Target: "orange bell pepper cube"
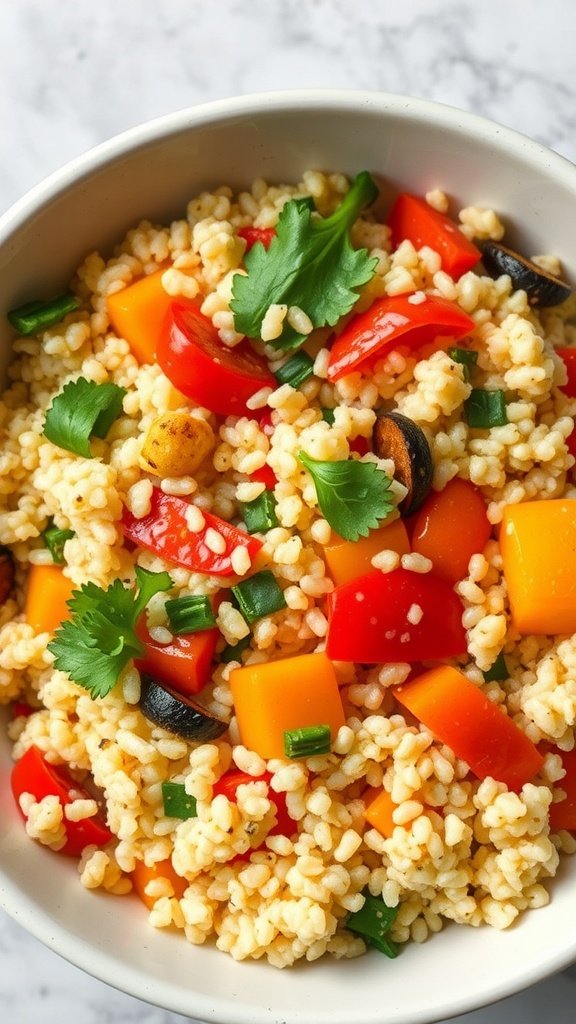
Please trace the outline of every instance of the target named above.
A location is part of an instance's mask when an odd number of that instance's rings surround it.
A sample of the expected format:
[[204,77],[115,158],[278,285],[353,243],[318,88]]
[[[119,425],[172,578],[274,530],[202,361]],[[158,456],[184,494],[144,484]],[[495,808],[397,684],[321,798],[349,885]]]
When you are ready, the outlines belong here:
[[465,761],[476,776],[481,779],[491,777],[506,784],[510,789],[516,789],[532,779],[542,767],[543,757],[525,734],[501,708],[490,700],[482,690],[456,669],[442,665],[394,689],[394,697],[405,707],[441,741],[451,748],[457,757]]
[[366,821],[386,838],[390,838],[392,835],[396,826],[393,820],[393,813],[397,806],[392,800],[390,793],[383,788],[378,794],[366,807],[363,814]]
[[423,198],[405,193],[398,196],[389,216],[388,222],[392,232],[392,241],[395,248],[404,240],[410,240],[416,249],[428,246],[440,255],[443,270],[456,279],[467,271],[472,269],[481,258],[481,254],[477,247],[467,239],[454,221],[445,214],[432,208]]
[[390,549],[401,555],[410,553],[410,545],[405,525],[400,518],[390,524],[373,531],[365,538],[361,538],[355,542],[346,541],[333,533],[330,543],[323,549],[330,576],[337,586],[372,571],[371,559],[382,550]]
[[127,287],[107,297],[107,311],[113,328],[116,334],[127,341],[133,354],[140,364],[155,362],[157,344],[163,329],[165,320],[173,298],[163,288],[161,279],[166,267],[138,280]]
[[557,787],[563,790],[566,794],[565,798],[558,802],[550,804],[549,817],[551,831],[567,830],[576,832],[576,748],[568,752],[547,745],[539,749],[559,755],[566,773],[564,777],[556,783]]
[[26,622],[38,632],[54,632],[64,621],[70,617],[70,610],[67,605],[75,588],[73,583],[64,575],[62,569],[57,565],[32,565],[28,577],[24,611]]
[[572,633],[576,631],[576,499],[555,499],[526,502],[505,507],[499,538],[504,573],[509,595],[513,625],[523,635]]
[[330,725],[332,741],[345,719],[334,668],[324,653],[315,653],[264,663],[244,666],[233,671],[229,677],[241,743],[264,758],[284,758],[284,732],[302,727],[326,724]]
[[430,493],[416,515],[412,535],[412,549],[432,560],[434,573],[452,585],[466,576],[470,559],[474,554],[482,551],[491,534],[491,527],[486,514],[486,504],[479,490],[468,481],[456,477],[448,483],[442,491]]
[[186,879],[176,874],[170,859],[166,859],[149,867],[142,861],[137,861],[131,876],[134,890],[145,905],[152,911],[157,898],[149,895],[145,891],[148,883],[158,878],[166,878],[172,885],[175,897],[180,899],[189,883]]

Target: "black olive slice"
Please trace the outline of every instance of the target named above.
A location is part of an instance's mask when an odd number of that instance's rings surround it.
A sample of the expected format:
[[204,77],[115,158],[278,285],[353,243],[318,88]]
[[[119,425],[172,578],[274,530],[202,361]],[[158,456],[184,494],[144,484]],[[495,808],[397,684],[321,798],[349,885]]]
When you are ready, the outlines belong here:
[[217,718],[189,697],[179,693],[166,685],[158,682],[148,675],[142,675],[140,707],[144,715],[155,724],[188,740],[201,741],[216,739],[228,729],[228,724]]
[[391,412],[377,416],[373,432],[373,445],[375,453],[381,458],[391,458],[395,464],[395,477],[406,487],[408,492],[399,507],[404,516],[411,515],[420,507],[431,489],[433,473],[433,461],[428,442],[424,433],[411,419],[397,412]]
[[489,276],[496,277],[503,274],[509,275],[515,288],[525,290],[532,305],[539,307],[548,307],[557,305],[565,301],[572,293],[570,285],[549,273],[528,259],[508,248],[493,241],[485,241],[480,243],[483,256],[483,264]]
[[14,565],[13,558],[8,548],[4,547],[0,547],[0,604],[3,604],[9,596],[14,584]]

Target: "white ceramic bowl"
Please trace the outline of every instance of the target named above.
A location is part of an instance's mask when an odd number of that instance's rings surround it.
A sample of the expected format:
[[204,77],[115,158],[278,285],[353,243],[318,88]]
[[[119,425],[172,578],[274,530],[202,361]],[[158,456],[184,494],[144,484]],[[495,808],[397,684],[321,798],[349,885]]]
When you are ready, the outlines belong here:
[[[160,221],[181,215],[187,200],[202,189],[226,183],[243,187],[259,174],[273,181],[293,181],[307,168],[379,172],[391,186],[420,192],[441,186],[463,203],[496,207],[512,230],[509,236],[526,252],[556,252],[576,280],[573,220],[576,207],[576,168],[555,154],[511,131],[451,108],[383,94],[333,91],[277,93],[223,101],[177,113],[135,129],[79,158],[32,191],[0,221],[1,310],[9,309],[37,294],[59,293],[85,252],[110,246],[141,216]],[[423,946],[409,945],[394,962],[375,952],[353,962],[324,961],[280,972],[260,962],[238,964],[211,947],[192,947],[179,935],[151,929],[140,901],[86,892],[80,886],[73,861],[45,851],[26,838],[9,791],[9,744],[0,730],[0,904],[31,933],[72,962],[110,984],[165,1008],[221,1024],[423,1024],[469,1010],[513,993],[564,967],[576,957],[576,865],[565,863],[553,886],[550,906],[527,914],[508,932],[450,926]],[[3,326],[5,361],[9,334]]]

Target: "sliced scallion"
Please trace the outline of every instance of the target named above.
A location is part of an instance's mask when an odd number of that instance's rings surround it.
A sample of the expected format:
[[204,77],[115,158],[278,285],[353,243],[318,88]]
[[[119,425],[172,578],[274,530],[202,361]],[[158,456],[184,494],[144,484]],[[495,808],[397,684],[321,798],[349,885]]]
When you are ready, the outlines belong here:
[[473,428],[489,429],[493,427],[505,425],[508,421],[504,391],[500,390],[489,391],[482,389],[476,388],[471,391],[469,398],[464,403],[466,418],[469,426]]
[[503,653],[500,652],[490,668],[486,671],[483,674],[485,682],[498,681],[502,681],[509,678],[509,673]]
[[478,353],[473,350],[454,347],[448,349],[448,354],[451,359],[463,366],[465,380],[469,381],[472,373],[477,363]]
[[271,614],[286,607],[286,602],[282,591],[273,574],[270,570],[264,570],[232,587],[232,592],[236,600],[241,613],[249,624],[266,615]]
[[335,415],[334,410],[330,408],[325,407],[321,409],[322,419],[326,422],[331,426],[335,423]]
[[177,783],[169,781],[162,782],[162,791],[164,814],[169,817],[178,818],[184,820],[197,816],[197,808],[196,799],[192,796],[187,794],[183,783]]
[[219,661],[226,664],[235,661],[241,662],[241,653],[249,647],[252,639],[251,634],[243,638],[233,645],[227,644],[219,654]]
[[216,619],[208,597],[191,595],[167,601],[165,607],[168,617],[171,632],[175,634],[188,634],[211,628],[216,625]]
[[301,350],[296,353],[287,360],[275,373],[276,378],[280,384],[288,384],[294,388],[298,387],[313,374],[314,360],[305,352]]
[[329,753],[331,748],[331,731],[329,725],[323,724],[292,729],[284,731],[284,748],[287,758],[305,758]]
[[38,300],[27,303],[7,313],[8,322],[21,334],[25,336],[37,333],[60,322],[67,314],[79,308],[80,302],[74,295],[67,293],[49,301]]
[[365,893],[365,903],[359,911],[351,914],[346,923],[346,927],[360,935],[366,943],[376,948],[390,958],[395,958],[398,954],[398,945],[387,936],[396,918],[399,908],[389,908],[381,898],[373,896],[369,893]]
[[54,564],[64,564],[65,561],[63,551],[65,542],[75,536],[74,531],[69,529],[60,529],[52,524],[44,530],[42,535],[46,546],[49,550],[52,556]]
[[265,490],[255,500],[241,504],[241,513],[248,533],[252,534],[258,532],[262,532],[277,526],[278,522],[275,511],[276,505],[276,501],[272,490]]

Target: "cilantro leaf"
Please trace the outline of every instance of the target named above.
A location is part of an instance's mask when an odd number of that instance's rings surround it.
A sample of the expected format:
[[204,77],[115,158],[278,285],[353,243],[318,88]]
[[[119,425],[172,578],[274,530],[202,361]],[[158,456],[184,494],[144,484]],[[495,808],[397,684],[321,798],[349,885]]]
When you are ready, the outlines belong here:
[[[297,198],[286,203],[279,217],[275,235],[267,251],[261,243],[255,244],[245,258],[247,275],[234,275],[232,308],[236,331],[252,338],[259,338],[263,319],[269,306],[278,303],[299,307],[307,313],[315,328],[327,325],[334,326],[340,318],[351,310],[358,297],[357,290],[374,276],[377,260],[369,257],[366,249],[353,249],[349,237],[349,230],[363,208],[373,202],[378,194],[378,188],[366,170],[357,176],[341,204],[329,218],[313,217],[313,204],[310,198]],[[272,343],[274,347],[285,350],[296,348],[306,339],[285,323],[281,336]]]
[[62,448],[87,458],[92,457],[89,441],[91,436],[105,438],[112,424],[122,411],[122,402],[127,390],[111,382],[100,384],[81,377],[74,381],[67,383],[59,394],[54,398],[45,418],[44,435],[55,444]]
[[319,461],[302,451],[297,455],[312,477],[316,488],[318,503],[324,517],[335,531],[346,540],[357,541],[360,536],[367,537],[371,529],[376,529],[395,507],[390,488],[392,479],[372,462],[361,462],[356,460],[336,461]]
[[144,648],[135,631],[138,618],[154,594],[171,589],[173,582],[167,572],[154,573],[136,566],[137,591],[125,587],[117,578],[106,591],[90,581],[74,592],[68,603],[72,616],[60,626],[48,647],[55,657],[55,668],[69,674],[72,680],[89,691],[92,698],[105,697],[116,683],[122,671],[131,659],[143,653]]

